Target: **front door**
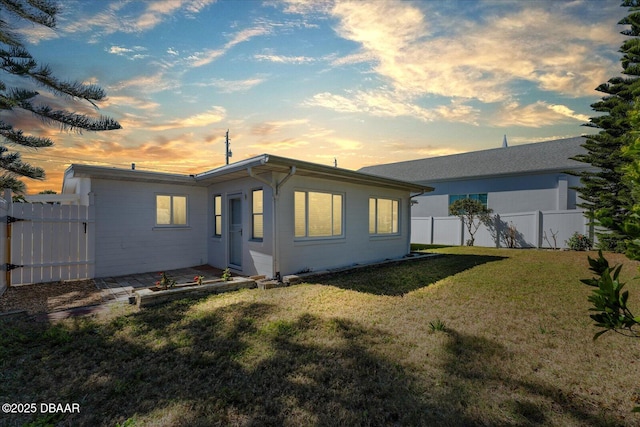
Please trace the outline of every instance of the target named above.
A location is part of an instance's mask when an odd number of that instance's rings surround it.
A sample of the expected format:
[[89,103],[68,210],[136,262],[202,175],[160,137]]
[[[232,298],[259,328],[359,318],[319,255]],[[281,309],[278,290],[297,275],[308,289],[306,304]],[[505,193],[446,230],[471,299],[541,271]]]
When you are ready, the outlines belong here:
[[229,197],[229,210],[230,214],[229,231],[229,262],[230,266],[236,269],[241,269],[242,265],[242,236],[243,232],[242,227],[242,210],[241,195],[233,195]]

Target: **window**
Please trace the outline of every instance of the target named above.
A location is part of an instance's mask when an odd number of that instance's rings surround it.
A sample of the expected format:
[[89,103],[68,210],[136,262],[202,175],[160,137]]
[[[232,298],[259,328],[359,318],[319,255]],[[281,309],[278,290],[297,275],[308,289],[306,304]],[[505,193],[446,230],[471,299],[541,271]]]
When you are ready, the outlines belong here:
[[294,218],[295,237],[334,237],[341,236],[343,232],[342,220],[343,216],[343,195],[339,194],[319,192],[295,191],[294,198],[295,220]]
[[252,239],[262,239],[264,235],[264,231],[263,216],[264,213],[263,192],[263,189],[253,190],[252,195]]
[[187,226],[187,196],[161,195],[156,195],[156,225],[161,226]]
[[449,206],[454,202],[457,200],[466,199],[466,198],[474,200],[479,200],[486,208],[487,206],[487,202],[488,198],[487,193],[483,193],[479,194],[467,194],[453,195],[449,195]]
[[379,198],[369,198],[369,233],[373,235],[378,234],[398,234],[399,203],[398,200]]
[[214,204],[213,208],[214,214],[214,222],[213,226],[214,230],[214,236],[219,237],[222,235],[222,195],[214,195]]

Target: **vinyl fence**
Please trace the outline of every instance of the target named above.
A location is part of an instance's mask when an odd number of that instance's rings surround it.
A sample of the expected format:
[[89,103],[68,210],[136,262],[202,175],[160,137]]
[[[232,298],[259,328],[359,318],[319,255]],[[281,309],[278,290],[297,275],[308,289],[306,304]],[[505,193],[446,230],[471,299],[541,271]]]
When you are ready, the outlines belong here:
[[[475,236],[474,246],[495,247],[546,248],[567,248],[566,241],[576,232],[593,238],[592,234],[583,210],[564,210],[560,211],[540,211],[494,215],[493,221],[487,226],[481,223]],[[465,245],[470,238],[467,228],[459,217],[453,216],[447,217],[413,217],[411,225],[411,243],[422,244]]]
[[94,274],[94,245],[95,227],[93,206],[65,205],[45,203],[12,203],[10,193],[6,192],[0,200],[0,256],[3,268],[0,278],[0,295],[7,286],[23,284],[92,278]]

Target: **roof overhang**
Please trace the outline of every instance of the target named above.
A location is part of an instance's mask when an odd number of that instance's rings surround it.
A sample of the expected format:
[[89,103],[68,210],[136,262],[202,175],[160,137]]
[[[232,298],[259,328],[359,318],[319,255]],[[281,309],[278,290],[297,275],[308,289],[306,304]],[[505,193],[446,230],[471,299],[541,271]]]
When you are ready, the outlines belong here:
[[177,184],[197,186],[207,186],[232,180],[250,177],[252,175],[269,175],[275,173],[288,174],[295,167],[295,176],[303,176],[357,184],[404,190],[417,193],[423,193],[433,191],[433,187],[346,169],[328,166],[266,154],[258,156],[214,169],[203,173],[192,175],[185,175],[88,165],[72,164],[65,173],[65,180],[73,178],[90,178],[159,183]]
[[175,174],[128,169],[77,164],[73,164],[65,171],[65,180],[71,178],[90,178],[144,182],[194,185],[198,185],[193,175],[187,175]]
[[350,170],[266,154],[218,168],[195,176],[196,181],[211,184],[248,176],[249,167],[253,173],[258,175],[272,173],[287,174],[295,167],[295,176],[303,176],[364,185],[373,185],[386,188],[407,190],[411,192],[431,192],[433,188],[415,183],[408,182]]

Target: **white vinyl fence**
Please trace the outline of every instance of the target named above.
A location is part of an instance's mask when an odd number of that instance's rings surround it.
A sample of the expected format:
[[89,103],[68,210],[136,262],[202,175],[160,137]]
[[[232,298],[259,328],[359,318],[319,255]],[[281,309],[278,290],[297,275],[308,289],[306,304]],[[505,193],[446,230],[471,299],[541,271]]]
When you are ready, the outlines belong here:
[[[508,240],[510,225],[512,228],[515,247],[524,248],[567,248],[566,241],[576,232],[588,236],[593,237],[583,210],[563,210],[561,211],[540,211],[494,215],[494,219],[488,227],[481,224],[475,236],[474,245],[486,247],[509,247]],[[465,245],[470,238],[466,226],[456,215],[447,217],[413,217],[411,225],[411,243],[420,244]]]
[[45,203],[12,203],[10,192],[6,192],[0,203],[0,258],[3,268],[0,277],[0,294],[9,286],[13,285],[81,279],[94,277],[94,245],[95,227],[93,206],[65,205]]

